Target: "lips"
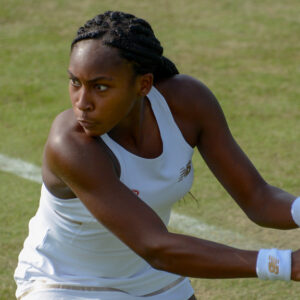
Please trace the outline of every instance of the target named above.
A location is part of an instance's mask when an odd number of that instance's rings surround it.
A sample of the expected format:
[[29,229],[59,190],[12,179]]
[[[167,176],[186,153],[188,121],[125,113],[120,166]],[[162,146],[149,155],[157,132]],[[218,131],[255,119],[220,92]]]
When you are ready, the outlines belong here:
[[79,124],[83,127],[87,129],[95,127],[97,124],[96,122],[86,119],[79,119],[77,120]]

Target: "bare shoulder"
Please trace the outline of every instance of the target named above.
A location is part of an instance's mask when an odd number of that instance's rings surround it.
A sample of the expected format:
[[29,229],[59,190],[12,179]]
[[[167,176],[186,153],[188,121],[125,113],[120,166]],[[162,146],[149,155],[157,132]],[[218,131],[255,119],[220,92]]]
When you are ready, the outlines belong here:
[[218,116],[222,115],[221,109],[215,96],[205,84],[197,79],[187,75],[180,74],[158,84],[157,87],[166,100],[169,106],[175,120],[182,133],[191,146],[195,146],[197,142],[199,134],[213,119],[218,118]]
[[97,137],[88,136],[77,122],[72,110],[71,109],[63,112],[58,115],[53,122],[46,145],[45,151],[46,157],[48,153],[49,162],[54,162],[58,163],[61,159],[67,162],[81,164],[85,163],[86,164],[90,161],[92,156],[94,155],[101,158],[101,153],[106,151],[105,144]]
[[60,158],[65,159],[68,157],[71,159],[78,155],[78,151],[76,149],[80,148],[80,144],[84,145],[88,140],[85,136],[83,131],[77,122],[71,109],[62,112],[55,118],[52,124],[51,128],[45,148],[45,161],[50,168],[53,162]]
[[[50,191],[55,195],[62,198],[69,198],[75,196],[69,188],[69,182],[79,180],[83,181],[83,185],[88,186],[92,183],[93,178],[98,178],[102,176],[101,174],[116,173],[116,169],[105,144],[101,139],[88,136],[77,122],[73,114],[72,110],[67,110],[59,114],[54,120],[45,146],[43,164],[43,180]],[[92,172],[91,176],[83,176]]]
[[165,97],[168,102],[171,106],[179,106],[184,109],[194,109],[196,105],[198,107],[203,107],[217,101],[213,94],[210,90],[204,83],[197,79],[193,77],[184,74],[180,74],[162,82],[158,86],[158,88]]
[[58,114],[54,120],[52,124],[48,140],[48,142],[54,145],[57,143],[60,143],[66,138],[77,132],[80,133],[81,130],[79,125],[76,121],[76,119],[72,110],[73,109],[68,109]]

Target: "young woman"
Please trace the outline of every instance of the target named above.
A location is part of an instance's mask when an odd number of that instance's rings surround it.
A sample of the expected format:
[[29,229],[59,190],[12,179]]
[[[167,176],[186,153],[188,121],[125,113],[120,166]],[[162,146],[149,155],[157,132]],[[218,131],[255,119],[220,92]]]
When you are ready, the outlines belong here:
[[250,219],[262,226],[284,229],[295,228],[300,224],[300,199],[266,183],[233,139],[219,104],[208,88],[196,79],[179,74],[174,64],[163,56],[163,49],[146,21],[121,12],[107,12],[89,21],[80,29],[72,44],[69,69],[70,82],[69,89],[72,108],[59,114],[53,123],[45,149],[43,165],[43,183],[39,209],[30,222],[29,235],[20,254],[15,276],[18,287],[16,294],[18,299],[26,300],[41,299],[118,299],[179,300],[196,299],[187,277],[216,278],[258,277],[264,279],[300,280],[300,253],[288,250],[262,249],[258,252],[242,250],[188,236],[168,232],[166,226],[169,220],[172,205],[189,191],[193,180],[192,153],[196,147],[214,174]]

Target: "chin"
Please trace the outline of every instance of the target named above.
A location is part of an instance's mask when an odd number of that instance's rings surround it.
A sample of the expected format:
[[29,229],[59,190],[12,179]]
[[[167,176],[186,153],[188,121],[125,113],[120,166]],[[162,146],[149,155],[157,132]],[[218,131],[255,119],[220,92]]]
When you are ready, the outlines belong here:
[[104,133],[99,133],[99,131],[93,130],[84,129],[85,134],[90,137],[96,137],[101,135]]
[[106,133],[106,132],[103,131],[103,130],[95,128],[91,129],[88,129],[83,127],[83,130],[86,135],[90,137],[97,137],[102,135]]

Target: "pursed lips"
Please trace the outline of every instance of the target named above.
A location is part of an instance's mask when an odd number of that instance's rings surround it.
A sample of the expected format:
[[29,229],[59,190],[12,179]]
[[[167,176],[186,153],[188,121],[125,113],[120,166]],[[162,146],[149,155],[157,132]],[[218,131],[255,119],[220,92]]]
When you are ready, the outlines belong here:
[[84,119],[80,118],[82,119],[77,119],[78,123],[83,127],[88,129],[89,128],[95,127],[97,124],[97,123],[91,120],[85,119]]

